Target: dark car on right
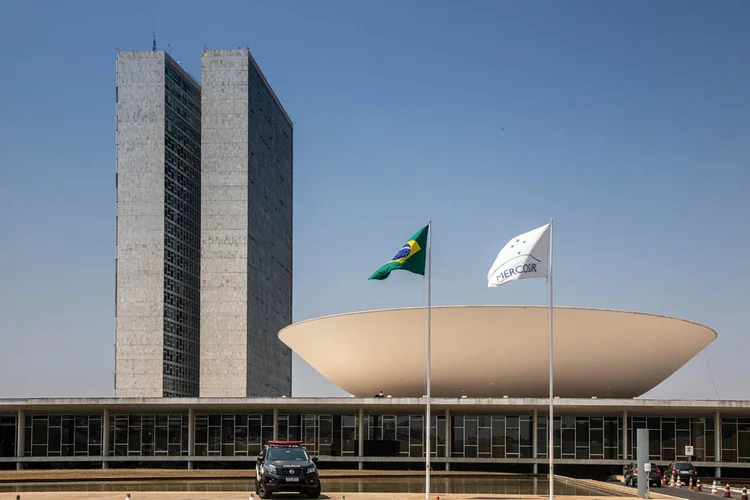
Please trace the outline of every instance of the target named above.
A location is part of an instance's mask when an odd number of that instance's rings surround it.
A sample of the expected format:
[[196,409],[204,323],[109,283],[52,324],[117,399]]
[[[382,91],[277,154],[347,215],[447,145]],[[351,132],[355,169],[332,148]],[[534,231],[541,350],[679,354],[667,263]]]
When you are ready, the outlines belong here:
[[[623,469],[625,485],[636,487],[638,482],[639,472],[635,463],[631,463]],[[649,484],[657,487],[661,487],[662,473],[661,469],[654,463],[651,463],[650,471],[648,474],[649,480]]]
[[675,482],[679,479],[683,483],[687,485],[692,478],[694,485],[698,477],[698,474],[697,470],[693,464],[688,462],[672,462],[665,471],[666,476],[669,482],[671,482],[673,477]]

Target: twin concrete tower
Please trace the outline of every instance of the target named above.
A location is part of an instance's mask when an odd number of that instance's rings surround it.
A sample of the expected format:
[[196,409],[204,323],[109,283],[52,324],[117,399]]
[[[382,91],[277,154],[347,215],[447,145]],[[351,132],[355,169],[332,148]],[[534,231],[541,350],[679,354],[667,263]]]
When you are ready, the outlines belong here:
[[117,208],[115,397],[238,397],[291,395],[291,351],[277,339],[278,331],[292,322],[293,123],[248,50],[203,50],[201,85],[164,51],[120,51],[117,60]]

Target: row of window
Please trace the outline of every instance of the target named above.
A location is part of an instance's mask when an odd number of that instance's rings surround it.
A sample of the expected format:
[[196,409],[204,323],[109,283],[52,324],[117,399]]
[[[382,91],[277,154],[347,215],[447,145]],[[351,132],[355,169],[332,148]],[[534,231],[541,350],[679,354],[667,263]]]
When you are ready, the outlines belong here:
[[199,354],[188,353],[165,346],[163,350],[163,358],[165,362],[177,364],[175,365],[198,366]]
[[200,115],[195,115],[191,113],[183,106],[179,105],[175,97],[174,93],[172,93],[169,100],[168,104],[165,108],[165,118],[168,123],[172,123],[177,127],[184,131],[187,135],[188,139],[200,145]]
[[24,452],[26,456],[92,456],[101,455],[102,437],[102,415],[41,415],[27,416],[25,420],[25,448]]
[[[533,419],[528,415],[452,415],[450,421],[450,454],[454,457],[530,458],[534,456]],[[110,420],[111,454],[147,456],[160,455],[188,455],[188,414],[114,414]],[[102,450],[102,420],[99,414],[51,415],[27,415],[25,422],[25,455],[30,456],[97,456]],[[262,444],[273,437],[273,416],[269,414],[195,414],[195,454],[201,456],[254,456],[259,452]],[[684,446],[694,446],[696,461],[714,461],[713,418],[631,417],[628,421],[629,443],[642,424],[649,429],[649,458],[656,461],[685,460]],[[313,455],[345,456],[358,454],[359,421],[357,415],[279,414],[278,440],[302,440]],[[585,417],[564,415],[555,418],[555,458],[600,459],[621,459],[622,417]],[[422,457],[424,453],[424,416],[420,414],[404,415],[365,415],[365,455]],[[750,418],[727,418],[722,420],[722,462],[750,462]],[[431,429],[432,456],[445,456],[447,449],[447,432],[444,415],[433,415]],[[0,420],[0,456],[14,456],[15,416],[2,416]],[[537,458],[547,457],[547,418],[541,415],[537,422]],[[189,383],[171,379],[178,393],[190,390]],[[680,433],[688,433],[681,442]],[[634,447],[629,456],[636,456]]]
[[[165,234],[174,237],[170,239],[174,242],[178,241],[187,246],[197,250],[199,245],[200,239],[198,233],[200,229],[199,223],[193,225],[190,229],[176,225],[172,220],[165,220]],[[174,243],[170,243],[168,248],[173,248],[176,244]]]
[[189,98],[194,102],[199,105],[201,100],[200,90],[190,81],[183,76],[178,68],[173,67],[168,62],[165,66],[165,72],[169,85],[169,81],[174,82],[178,88],[188,95]]
[[199,381],[185,380],[174,378],[175,377],[164,376],[163,385],[163,397],[195,397],[199,391]]
[[192,189],[201,183],[200,156],[194,156],[191,154],[186,154],[186,149],[182,146],[176,145],[171,137],[166,136],[165,141],[165,165],[174,169],[179,173],[185,176],[185,180],[181,183],[184,185],[189,185]]
[[200,218],[200,190],[192,193],[185,193],[190,195],[190,197],[186,199],[182,199],[175,196],[170,193],[166,193],[165,198],[165,206],[169,206],[174,210],[188,215],[190,217]]
[[282,132],[285,138],[289,138],[291,131],[291,127],[284,114],[269,89],[265,84],[262,77],[258,72],[252,68],[249,72],[249,83],[248,100],[251,105],[249,109],[253,115],[257,111],[261,118],[257,118],[261,123],[265,122],[268,125]]
[[[166,114],[168,121],[172,121],[188,132],[193,140],[197,142],[196,138],[200,137],[200,123],[201,115],[200,111],[195,112],[195,107],[189,104],[185,104],[187,97],[185,93],[181,92],[182,88],[178,89],[168,81],[165,87],[166,109]],[[179,80],[177,84],[185,84],[184,80]],[[186,93],[190,94],[190,90]]]
[[[200,111],[195,112],[194,105],[184,94],[174,91],[168,83],[165,95],[166,108],[174,110],[175,113],[182,118],[186,118],[190,115],[190,119],[185,121],[185,123],[180,125],[185,126],[200,120]],[[192,133],[190,139],[192,142]]]
[[185,130],[190,132],[198,137],[200,129],[200,116],[197,116],[191,113],[183,106],[178,105],[174,106],[175,102],[170,101],[165,110],[165,115],[169,121],[179,124],[179,126]]
[[198,318],[195,314],[188,314],[173,307],[165,307],[164,312],[164,316],[165,320],[166,320],[184,325],[197,330],[200,326]]
[[[166,191],[166,195],[165,203],[179,209],[180,207],[174,204],[174,200],[180,200],[195,209],[200,208],[201,181],[199,171],[194,181],[187,177],[187,183],[183,178],[183,182],[179,183],[175,181],[174,176],[165,175],[165,183],[169,182],[172,188]],[[179,162],[183,161],[178,159],[172,162],[169,161],[169,157],[175,157],[174,153],[168,150],[166,151],[167,161],[164,168],[169,168],[175,171],[180,171],[185,167]],[[173,197],[169,196],[171,194],[175,195]]]
[[165,102],[168,108],[174,109],[178,116],[190,116],[189,122],[193,123],[197,120],[200,121],[200,110],[196,114],[195,110],[196,106],[183,94],[175,91],[168,81],[165,94]]
[[165,187],[166,193],[170,193],[175,195],[183,199],[187,199],[193,196],[195,196],[193,192],[186,187],[177,183],[173,179],[165,178]]
[[[166,95],[165,176],[165,238],[163,391],[164,397],[198,397],[199,369],[199,351],[200,251],[200,96],[185,78],[177,70],[168,74]],[[132,441],[139,453],[154,454],[174,453],[176,444],[172,440],[166,448],[154,442],[154,435],[144,429],[141,442]],[[114,450],[115,454],[124,454],[127,449],[116,443]],[[157,428],[155,436],[158,442],[167,431]],[[137,452],[128,448],[128,455]],[[176,454],[186,453],[185,449]]]
[[[199,191],[200,177],[196,180],[192,180],[191,177],[181,172],[174,166],[166,162],[165,167],[165,178],[175,181],[178,184],[186,187],[193,193],[195,198],[196,191]],[[187,212],[197,207],[186,206],[182,211]]]
[[[199,233],[200,227],[199,217],[190,217],[186,214],[181,212],[177,212],[171,207],[165,205],[165,213],[164,211],[165,220],[174,223],[179,227],[186,229],[189,235]],[[188,240],[191,238],[185,238]]]
[[[188,366],[199,366],[200,356],[200,350],[197,342],[190,342],[172,335],[165,335],[164,340],[164,359],[169,362],[174,363],[184,364]],[[180,344],[180,348],[176,347]]]
[[179,296],[176,296],[172,293],[165,291],[164,294],[164,299],[165,309],[170,308],[174,310],[175,314],[179,313],[178,316],[183,315],[192,315],[197,316],[200,312],[200,305],[195,302],[187,300]]
[[[199,374],[198,366],[192,367],[179,364],[173,362],[163,361],[163,375],[166,377],[172,377],[179,380],[192,381],[198,382]],[[197,397],[197,394],[188,394],[180,396],[191,397]],[[198,364],[197,358],[195,364]]]
[[200,291],[192,286],[184,283],[182,283],[170,278],[165,278],[164,283],[164,287],[165,291],[173,293],[174,295],[183,297],[188,300],[199,304],[200,298]]
[[199,340],[199,331],[197,328],[193,328],[177,323],[170,321],[164,321],[164,331],[169,335],[165,335],[165,345],[172,347],[178,350],[182,350],[186,352],[194,352],[190,349],[197,347]]
[[182,268],[184,270],[189,272],[194,275],[198,275],[200,270],[200,264],[195,259],[186,257],[173,251],[173,250],[167,248],[164,252],[165,254],[165,262],[173,265],[178,268]]
[[188,420],[186,415],[182,414],[157,415],[151,414],[143,415],[110,415],[110,438],[112,445],[109,454],[117,456],[173,456],[188,455]]
[[165,263],[164,268],[164,275],[169,278],[172,278],[179,282],[184,283],[188,282],[193,283],[193,280],[199,280],[200,266],[188,266],[188,269],[183,269],[170,263]]
[[[199,253],[200,239],[191,232],[186,231],[181,234],[182,238],[174,234],[168,234],[169,238],[165,238],[165,247],[169,250],[189,259],[194,260],[199,259]],[[170,224],[174,224],[173,221],[164,221]]]
[[[174,139],[177,143],[186,147],[195,157],[200,158],[200,143],[199,136],[195,136],[195,130],[185,124],[182,120],[178,119],[176,122],[168,121],[166,123],[166,127],[165,131],[167,135]],[[169,99],[167,104],[171,104]]]

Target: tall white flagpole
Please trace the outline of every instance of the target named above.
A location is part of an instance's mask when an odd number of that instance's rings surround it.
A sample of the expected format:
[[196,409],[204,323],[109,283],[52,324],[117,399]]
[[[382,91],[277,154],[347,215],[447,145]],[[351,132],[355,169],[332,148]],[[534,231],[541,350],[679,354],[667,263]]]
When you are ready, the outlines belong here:
[[548,423],[549,437],[549,449],[548,453],[549,461],[549,499],[554,500],[554,494],[554,432],[553,393],[553,288],[552,238],[553,226],[553,220],[551,217],[549,228],[549,266],[548,270],[549,276],[548,280],[549,296],[549,361],[549,419]]
[[431,388],[431,259],[431,245],[432,233],[431,218],[428,222],[427,263],[427,361],[427,366],[426,423],[425,427],[426,431],[426,471],[425,500],[429,500],[430,494],[430,469],[431,447],[431,441],[430,437],[431,431],[431,414],[430,410]]

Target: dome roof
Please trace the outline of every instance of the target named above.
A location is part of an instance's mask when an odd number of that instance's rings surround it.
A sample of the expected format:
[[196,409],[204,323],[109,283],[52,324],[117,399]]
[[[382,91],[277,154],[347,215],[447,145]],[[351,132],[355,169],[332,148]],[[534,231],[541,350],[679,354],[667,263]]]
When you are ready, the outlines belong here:
[[[594,309],[554,307],[554,396],[565,397],[633,398],[645,393],[660,383],[717,338],[716,332],[708,327],[684,320],[642,313]],[[432,308],[431,393],[433,397],[503,397],[549,397],[548,308],[541,306],[451,306]],[[406,308],[342,314],[304,321],[288,326],[279,332],[279,338],[320,373],[342,389],[357,397],[369,397],[380,391],[395,397],[418,397],[426,394],[426,308]]]

